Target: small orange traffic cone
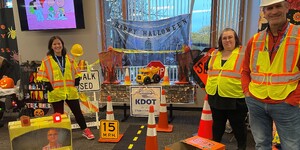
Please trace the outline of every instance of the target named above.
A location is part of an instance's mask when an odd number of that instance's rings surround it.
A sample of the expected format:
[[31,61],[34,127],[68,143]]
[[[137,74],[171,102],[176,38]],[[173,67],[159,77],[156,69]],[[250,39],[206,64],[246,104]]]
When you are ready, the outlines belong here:
[[106,116],[106,120],[115,120],[114,117],[113,109],[111,100],[111,96],[107,96],[107,107]]
[[42,100],[40,96],[40,91],[37,91],[37,101],[38,101]]
[[148,120],[147,135],[146,139],[145,150],[158,150],[157,136],[155,120],[154,111],[154,106],[152,105],[150,105],[149,110]]
[[168,67],[165,67],[164,77],[163,80],[162,85],[170,85],[170,82],[168,74]]
[[160,104],[160,109],[159,107],[160,112],[159,116],[158,125],[157,124],[156,129],[157,131],[166,132],[172,132],[173,128],[173,125],[169,125],[168,123],[167,108],[165,93],[165,90],[162,90],[162,96]]
[[[114,117],[113,109],[112,105],[111,96],[107,96],[107,107],[106,116],[106,120],[113,120],[111,121],[115,120]],[[116,143],[120,141],[122,139],[123,135],[124,134],[119,134],[119,131],[115,130],[116,131],[118,135],[117,138],[111,139],[113,138],[104,138],[100,136],[100,139],[99,137],[98,142],[107,143]]]
[[198,136],[201,137],[209,139],[212,139],[212,123],[213,125],[212,115],[210,107],[208,103],[208,95],[206,95],[204,99],[204,104],[202,112],[201,119],[199,125],[198,132]]
[[79,69],[82,70],[87,70],[87,65],[85,60],[80,60],[78,64]]
[[31,91],[31,98],[32,100],[36,100],[36,98],[35,91]]
[[124,80],[124,85],[131,85],[131,79],[130,81],[129,71],[127,67],[126,70]]

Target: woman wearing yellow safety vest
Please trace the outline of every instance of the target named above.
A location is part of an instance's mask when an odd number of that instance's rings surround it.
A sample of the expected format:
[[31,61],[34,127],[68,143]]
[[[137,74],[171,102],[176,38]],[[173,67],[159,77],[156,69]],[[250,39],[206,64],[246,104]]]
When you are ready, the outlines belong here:
[[218,41],[219,48],[212,53],[207,67],[208,71],[208,75],[207,84],[205,88],[208,95],[208,101],[210,105],[212,111],[213,123],[213,141],[221,142],[222,137],[224,133],[227,119],[230,123],[232,127],[234,135],[237,140],[239,150],[245,150],[247,141],[247,129],[245,123],[245,119],[247,115],[247,107],[245,102],[244,95],[242,89],[240,77],[241,67],[244,55],[244,53],[237,35],[235,31],[231,28],[227,28],[222,31]]
[[45,83],[45,88],[48,92],[48,102],[51,103],[55,113],[59,113],[64,114],[64,102],[66,102],[74,115],[76,120],[80,127],[84,131],[82,135],[88,139],[94,139],[94,135],[92,133],[89,128],[87,128],[86,122],[84,117],[81,111],[79,101],[79,96],[77,87],[79,83],[81,75],[80,71],[75,60],[66,54],[66,48],[64,47],[64,43],[62,39],[58,36],[54,36],[50,38],[48,45],[48,49],[47,56],[43,59],[37,76],[37,80]]

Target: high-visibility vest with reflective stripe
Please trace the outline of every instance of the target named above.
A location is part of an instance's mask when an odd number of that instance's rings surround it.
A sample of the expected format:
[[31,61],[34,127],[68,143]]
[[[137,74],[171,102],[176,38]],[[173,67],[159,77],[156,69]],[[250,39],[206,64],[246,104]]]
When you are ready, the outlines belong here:
[[61,70],[59,66],[52,56],[48,56],[45,58],[43,60],[37,75],[37,80],[39,81],[50,82],[53,88],[53,91],[49,92],[48,93],[48,102],[56,102],[67,99],[70,100],[78,99],[79,97],[78,91],[76,87],[74,86],[75,84],[75,78],[77,78],[81,76],[81,74],[76,62],[69,55],[65,55],[65,68],[64,73],[63,75]]
[[286,35],[282,41],[273,60],[272,65],[270,62],[270,57],[268,49],[268,40],[267,31],[265,30],[254,35],[251,53],[250,58],[251,81],[249,85],[249,90],[251,94],[258,98],[263,99],[268,97],[274,100],[282,100],[286,98],[290,93],[296,89],[300,76],[299,68],[297,66],[298,61],[300,52],[300,32],[299,27],[291,24],[287,30]]
[[244,98],[243,89],[242,91],[241,82],[241,69],[242,63],[244,56],[244,48],[238,47],[232,51],[232,52],[230,56],[223,66],[222,65],[222,52],[217,51],[217,50],[213,52],[210,60],[208,66],[208,75],[207,84],[205,87],[207,94],[211,95],[215,95],[217,90],[218,90],[218,94],[223,97],[236,98]]

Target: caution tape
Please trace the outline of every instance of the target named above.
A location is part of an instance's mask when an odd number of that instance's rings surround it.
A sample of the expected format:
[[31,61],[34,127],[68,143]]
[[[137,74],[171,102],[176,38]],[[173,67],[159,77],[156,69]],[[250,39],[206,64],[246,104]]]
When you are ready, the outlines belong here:
[[177,50],[162,50],[156,51],[148,50],[150,51],[145,50],[141,50],[127,49],[113,48],[114,51],[128,53],[126,54],[130,54],[143,53],[141,54],[148,53],[152,53],[150,54],[157,53],[159,54],[164,53],[173,53],[180,52],[184,52],[184,51],[183,49]]

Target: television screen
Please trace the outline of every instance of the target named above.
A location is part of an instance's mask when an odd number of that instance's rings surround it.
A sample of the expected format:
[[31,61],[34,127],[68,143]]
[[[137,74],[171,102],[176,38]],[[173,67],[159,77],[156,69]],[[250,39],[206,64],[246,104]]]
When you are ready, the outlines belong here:
[[35,30],[45,30],[66,29],[84,29],[84,20],[83,11],[82,0],[17,0],[20,22],[22,31]]

